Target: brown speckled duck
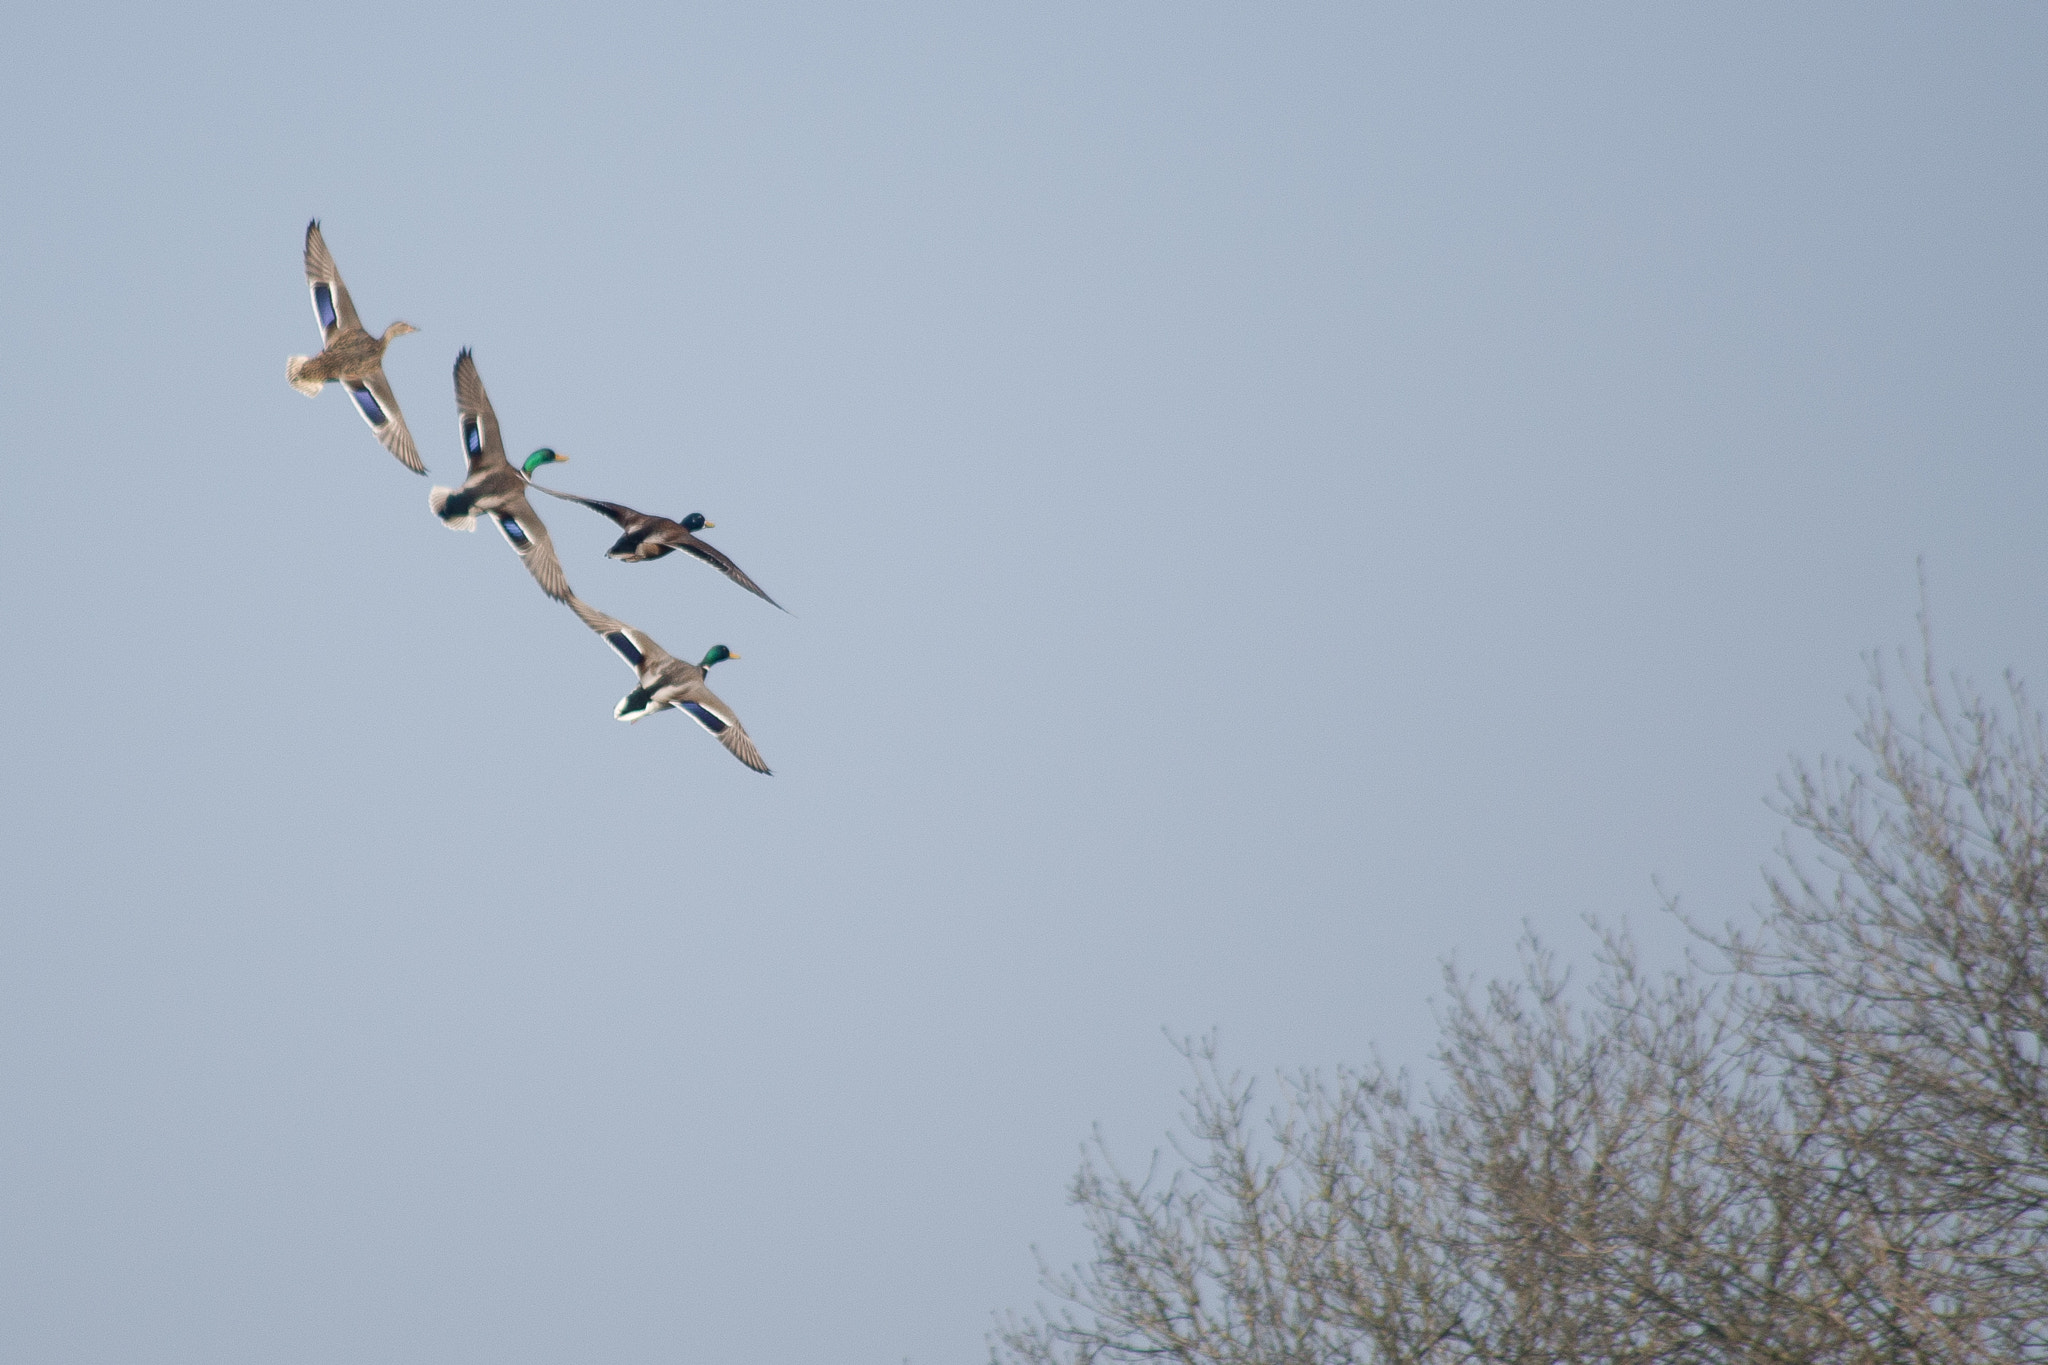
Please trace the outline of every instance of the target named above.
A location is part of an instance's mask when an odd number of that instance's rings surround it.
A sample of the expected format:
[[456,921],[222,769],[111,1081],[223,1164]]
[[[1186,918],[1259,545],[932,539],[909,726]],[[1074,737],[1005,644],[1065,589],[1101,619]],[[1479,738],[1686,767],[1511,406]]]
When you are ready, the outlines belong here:
[[328,382],[343,383],[364,419],[387,450],[415,473],[427,473],[382,368],[382,356],[392,338],[420,330],[403,320],[391,323],[381,338],[372,336],[364,329],[321,234],[317,219],[307,225],[303,261],[316,317],[322,329],[324,348],[316,357],[295,356],[288,358],[287,377],[294,388],[312,397]]

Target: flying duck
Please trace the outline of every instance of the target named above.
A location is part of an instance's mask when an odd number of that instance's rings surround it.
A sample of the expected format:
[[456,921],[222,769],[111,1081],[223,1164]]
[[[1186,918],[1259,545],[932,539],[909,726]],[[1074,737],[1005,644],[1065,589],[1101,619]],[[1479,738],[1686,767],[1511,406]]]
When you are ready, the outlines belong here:
[[634,669],[638,685],[619,702],[613,714],[622,721],[635,722],[661,709],[679,708],[718,739],[741,763],[765,775],[771,773],[734,712],[705,685],[709,668],[722,661],[739,658],[723,644],[713,645],[699,665],[676,659],[645,634],[571,596],[569,604],[583,622],[602,637]]
[[491,517],[546,594],[561,602],[572,602],[572,594],[545,527],[530,506],[525,493],[532,470],[550,462],[566,460],[547,449],[530,456],[523,471],[512,466],[506,458],[497,420],[469,350],[463,349],[454,367],[454,380],[463,446],[468,460],[468,475],[460,488],[434,487],[430,493],[430,508],[451,530],[474,530],[477,512]]
[[296,356],[288,358],[287,377],[292,386],[308,396],[316,396],[327,381],[343,383],[360,413],[384,447],[406,466],[422,476],[427,472],[408,430],[381,364],[384,351],[393,338],[420,330],[403,320],[391,323],[381,338],[371,336],[363,327],[322,236],[317,219],[308,224],[304,247],[304,264],[316,318],[322,330],[323,349],[316,357]]
[[608,558],[630,563],[653,561],[679,550],[713,566],[738,585],[785,611],[724,553],[695,537],[694,532],[715,526],[699,512],[693,512],[679,522],[637,511],[625,506],[554,490],[536,482],[532,486],[555,497],[589,507],[615,522],[624,532],[607,553]]

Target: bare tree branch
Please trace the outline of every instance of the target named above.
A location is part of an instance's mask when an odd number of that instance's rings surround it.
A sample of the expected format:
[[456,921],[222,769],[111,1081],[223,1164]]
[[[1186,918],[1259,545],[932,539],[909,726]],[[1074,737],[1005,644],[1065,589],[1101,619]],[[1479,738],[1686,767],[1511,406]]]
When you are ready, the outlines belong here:
[[1181,1044],[1193,1077],[1181,1130],[1139,1178],[1123,1172],[1098,1137],[1071,1190],[1096,1244],[1091,1262],[1042,1277],[1055,1305],[1006,1321],[991,1343],[994,1365],[1082,1365],[1158,1361],[1200,1365],[1475,1365],[1479,1362],[1960,1364],[2048,1360],[2048,821],[2048,732],[2015,680],[1995,707],[1958,682],[1941,683],[1923,649],[1909,716],[1901,718],[1877,669],[1859,733],[1863,761],[1794,768],[1780,794],[1791,835],[1756,927],[1701,934],[1719,958],[1659,976],[1645,971],[1625,933],[1606,933],[1583,988],[1532,938],[1517,980],[1480,985],[1452,974],[1432,1080],[1425,1087],[1378,1067],[1284,1076],[1262,1110],[1254,1082],[1221,1066],[1213,1039]]

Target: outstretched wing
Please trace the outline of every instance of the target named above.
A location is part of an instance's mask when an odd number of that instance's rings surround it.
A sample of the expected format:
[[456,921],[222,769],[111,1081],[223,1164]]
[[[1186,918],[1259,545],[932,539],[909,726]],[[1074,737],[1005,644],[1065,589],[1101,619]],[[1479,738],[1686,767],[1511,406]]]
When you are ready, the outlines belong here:
[[567,602],[583,623],[600,635],[634,670],[637,676],[648,663],[658,664],[673,659],[660,646],[642,632],[598,610],[572,595]]
[[415,473],[425,475],[427,471],[406,426],[393,392],[380,366],[364,381],[346,380],[346,386],[359,411],[385,448]]
[[591,499],[553,489],[529,479],[529,485],[558,498],[582,505],[599,512],[624,528],[629,519],[640,515],[634,510],[618,504]]
[[706,688],[701,685],[692,689],[694,696],[672,704],[715,736],[737,759],[750,768],[765,775],[773,775],[732,710]]
[[686,553],[716,568],[735,583],[782,610],[786,611],[756,584],[728,557],[714,547],[693,537],[668,537],[654,536],[649,538]]
[[463,447],[471,473],[490,465],[507,463],[497,420],[469,349],[463,348],[453,370]]
[[573,597],[546,528],[522,495],[505,500],[489,514],[545,593],[556,600],[567,604]]
[[339,332],[362,328],[348,293],[320,231],[318,219],[308,224],[304,249],[304,265],[316,317],[322,329],[323,345],[331,343]]

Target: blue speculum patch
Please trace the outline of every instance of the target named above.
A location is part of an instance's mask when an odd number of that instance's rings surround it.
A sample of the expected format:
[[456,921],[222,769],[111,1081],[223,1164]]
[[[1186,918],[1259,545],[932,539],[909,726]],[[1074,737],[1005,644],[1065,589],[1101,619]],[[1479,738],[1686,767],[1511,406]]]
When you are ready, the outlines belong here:
[[332,301],[331,291],[326,283],[319,283],[314,286],[313,291],[316,307],[323,329],[332,328],[336,323],[337,317]]
[[644,663],[644,657],[627,635],[620,632],[610,632],[605,637],[620,655],[637,668]]
[[528,538],[517,522],[509,517],[499,517],[498,522],[505,535],[517,546],[522,547],[528,543]]
[[388,420],[373,395],[366,387],[350,386],[350,391],[364,415],[373,426],[381,426]]
[[474,421],[466,421],[463,425],[463,432],[464,444],[467,452],[473,455],[480,451],[480,430],[478,424]]
[[727,727],[726,723],[700,704],[689,701],[684,701],[679,704],[708,730],[715,734],[722,733]]

